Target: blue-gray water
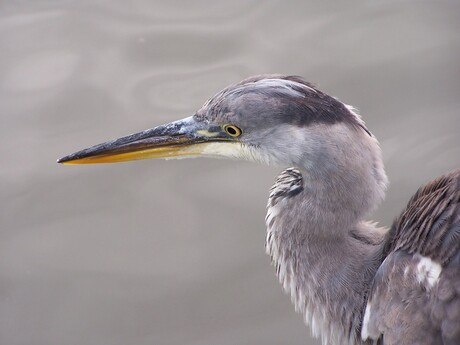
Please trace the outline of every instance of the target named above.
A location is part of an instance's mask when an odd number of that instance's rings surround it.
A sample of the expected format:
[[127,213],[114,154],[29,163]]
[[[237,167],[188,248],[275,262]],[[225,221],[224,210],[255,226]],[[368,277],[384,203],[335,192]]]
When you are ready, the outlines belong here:
[[94,166],[59,166],[55,159],[93,144],[192,114],[207,98],[228,84],[258,73],[299,74],[344,101],[357,107],[376,136],[380,139],[391,184],[386,201],[372,217],[387,226],[420,184],[460,165],[460,2],[456,1],[234,1],[1,1],[0,6],[0,203],[0,345],[205,344],[316,344],[279,286],[264,250],[264,221],[267,192],[278,170],[242,162],[202,160],[150,161]]

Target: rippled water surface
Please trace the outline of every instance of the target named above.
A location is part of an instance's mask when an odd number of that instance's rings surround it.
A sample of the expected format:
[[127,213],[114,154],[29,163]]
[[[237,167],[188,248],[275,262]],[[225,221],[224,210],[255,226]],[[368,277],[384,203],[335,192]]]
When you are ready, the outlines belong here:
[[0,180],[0,343],[25,345],[104,344],[316,344],[277,283],[264,250],[266,193],[279,170],[242,162],[202,160],[152,161],[96,166],[59,166],[55,159],[93,144],[192,114],[207,98],[226,85],[258,73],[299,74],[344,101],[356,106],[382,145],[387,171],[392,183],[385,203],[372,217],[387,226],[419,185],[437,175],[460,166],[460,3],[456,1],[351,1],[347,2],[293,1],[61,1],[4,1],[0,3]]

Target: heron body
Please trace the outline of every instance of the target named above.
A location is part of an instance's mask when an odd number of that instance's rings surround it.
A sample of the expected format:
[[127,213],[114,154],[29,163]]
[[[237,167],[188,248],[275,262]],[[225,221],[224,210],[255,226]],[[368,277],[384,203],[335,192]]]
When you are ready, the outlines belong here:
[[363,219],[383,200],[387,183],[378,142],[353,108],[322,92],[299,77],[275,75],[263,75],[250,78],[228,87],[214,96],[191,117],[91,147],[62,158],[59,162],[67,164],[103,163],[150,158],[170,158],[186,156],[203,156],[242,159],[283,167],[284,171],[279,175],[270,191],[266,220],[267,229],[266,250],[271,257],[279,280],[315,336],[320,336],[324,344],[460,344],[460,170],[445,175],[431,182],[417,192],[389,230]]

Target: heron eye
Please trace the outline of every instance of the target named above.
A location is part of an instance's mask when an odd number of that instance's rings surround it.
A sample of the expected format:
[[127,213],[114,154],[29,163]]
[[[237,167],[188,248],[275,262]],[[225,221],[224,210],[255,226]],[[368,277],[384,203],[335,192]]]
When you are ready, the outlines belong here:
[[224,131],[229,135],[233,137],[237,137],[241,135],[242,133],[241,129],[234,125],[228,124],[227,124],[223,126]]

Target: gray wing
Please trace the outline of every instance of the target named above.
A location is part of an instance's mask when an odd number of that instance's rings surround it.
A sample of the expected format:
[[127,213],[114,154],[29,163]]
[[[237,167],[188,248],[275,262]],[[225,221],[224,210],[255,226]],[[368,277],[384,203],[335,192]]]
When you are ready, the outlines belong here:
[[460,170],[436,179],[420,189],[410,200],[406,209],[393,224],[385,250],[385,259],[377,272],[369,295],[362,326],[362,340],[371,339],[376,343],[388,345],[393,344],[460,344]]

